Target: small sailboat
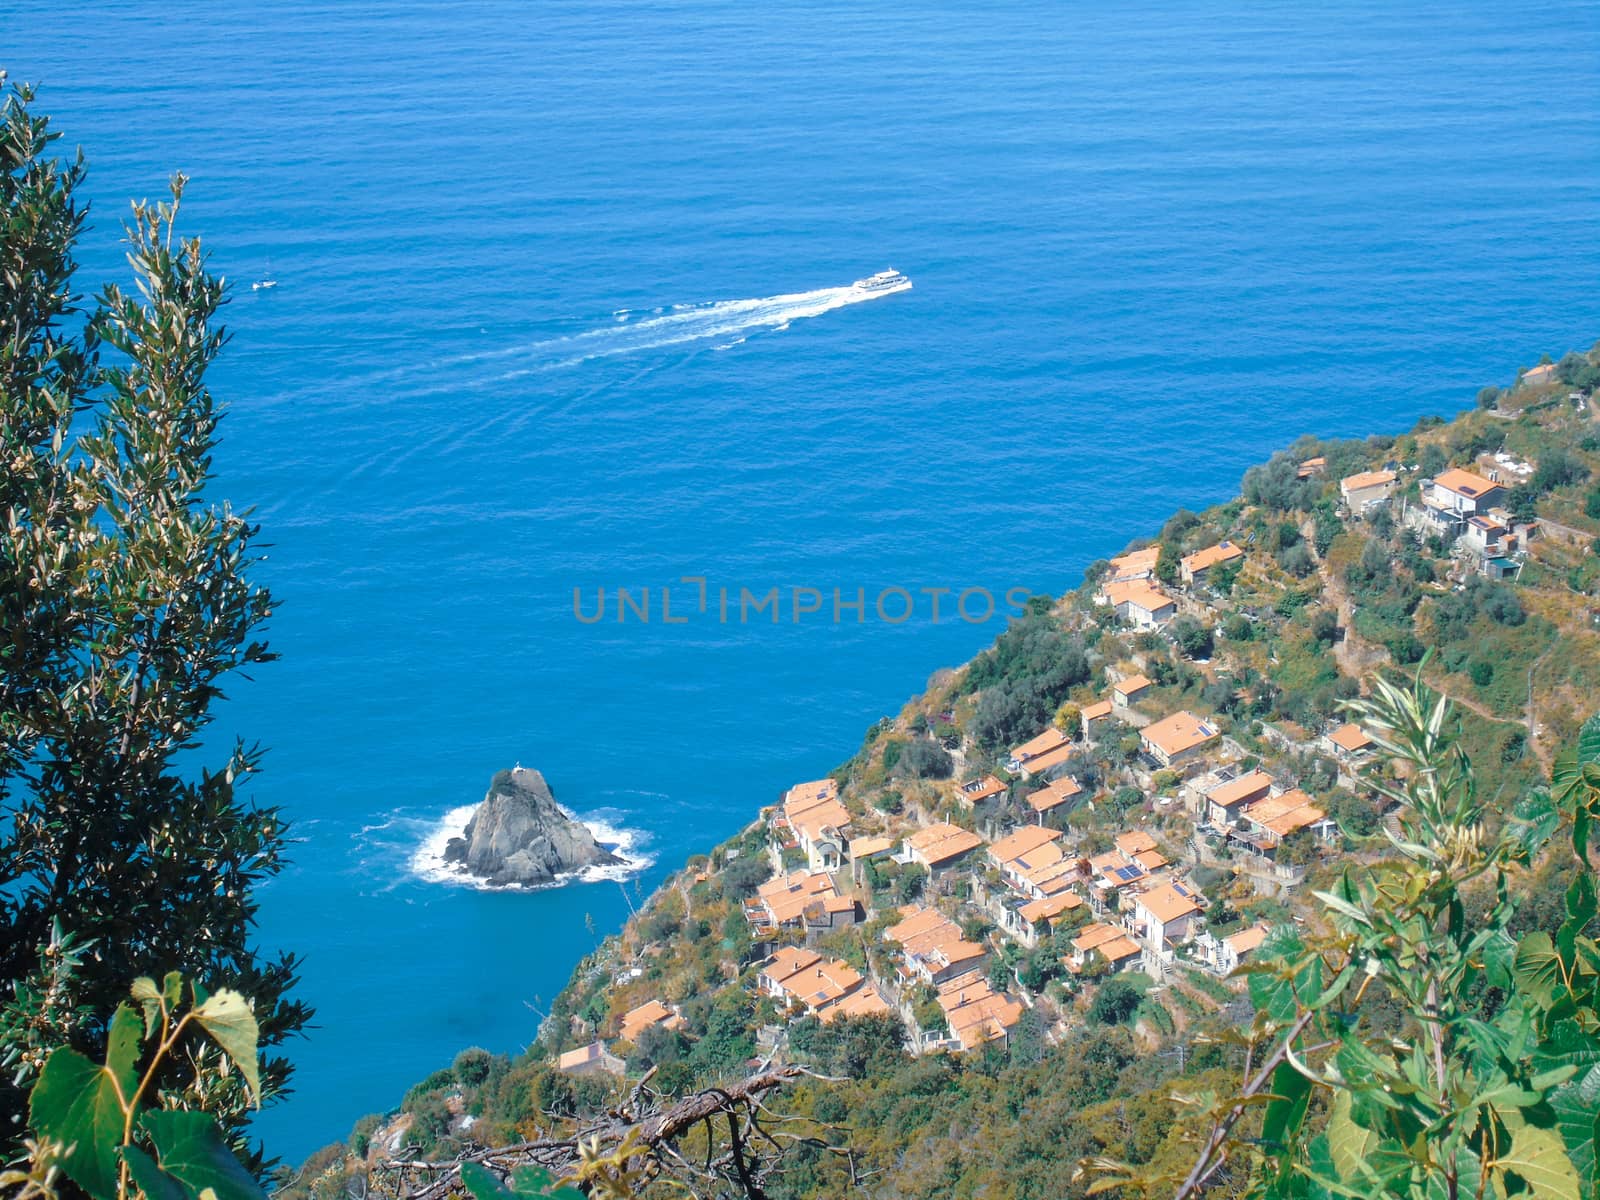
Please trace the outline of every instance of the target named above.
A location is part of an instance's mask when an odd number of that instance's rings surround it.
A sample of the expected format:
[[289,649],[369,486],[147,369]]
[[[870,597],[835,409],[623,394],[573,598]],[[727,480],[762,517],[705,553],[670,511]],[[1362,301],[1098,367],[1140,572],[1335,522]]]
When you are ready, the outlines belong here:
[[269,290],[276,287],[278,282],[273,275],[270,260],[268,258],[266,275],[262,278],[255,281],[251,284],[251,291],[257,291]]

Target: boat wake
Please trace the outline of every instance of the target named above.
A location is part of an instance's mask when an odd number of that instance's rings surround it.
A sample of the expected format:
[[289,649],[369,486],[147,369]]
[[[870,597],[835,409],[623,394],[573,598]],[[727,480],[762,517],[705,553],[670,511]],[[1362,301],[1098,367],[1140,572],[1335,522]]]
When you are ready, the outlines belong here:
[[487,891],[546,890],[577,882],[621,881],[635,876],[653,864],[655,857],[641,849],[648,838],[643,832],[613,825],[610,820],[619,814],[606,810],[586,815],[568,813],[587,826],[601,846],[621,859],[621,863],[609,866],[587,868],[561,876],[544,888],[534,889],[495,887],[482,878],[469,873],[461,865],[444,861],[445,848],[451,838],[459,837],[478,805],[468,804],[451,810],[435,823],[427,825],[409,860],[411,875],[425,882],[452,885]]
[[[345,378],[347,382],[371,385],[398,382],[400,386],[385,389],[390,398],[461,392],[597,360],[678,348],[730,349],[758,333],[787,331],[794,322],[910,290],[913,282],[897,274],[892,281],[879,282],[879,275],[855,284],[765,297],[662,306],[650,309],[616,309],[605,322],[580,332],[387,368]],[[296,393],[284,393],[279,399],[290,399]]]
[[670,310],[639,318],[633,310],[617,310],[610,325],[563,337],[530,343],[469,357],[476,362],[520,356],[524,371],[574,366],[597,359],[702,343],[732,346],[761,331],[786,331],[794,321],[813,318],[838,309],[910,290],[913,285],[908,281],[869,289],[853,285],[766,297],[672,306]]

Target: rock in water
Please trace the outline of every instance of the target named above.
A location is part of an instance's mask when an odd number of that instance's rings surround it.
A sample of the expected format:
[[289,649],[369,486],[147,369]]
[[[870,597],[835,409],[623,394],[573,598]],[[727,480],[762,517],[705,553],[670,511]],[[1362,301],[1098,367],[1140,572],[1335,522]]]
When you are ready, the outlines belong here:
[[484,801],[478,806],[460,838],[451,838],[444,851],[445,862],[463,864],[468,872],[496,886],[538,886],[552,883],[560,876],[588,867],[620,864],[625,861],[598,845],[590,829],[561,810],[540,771],[521,768],[496,773]]

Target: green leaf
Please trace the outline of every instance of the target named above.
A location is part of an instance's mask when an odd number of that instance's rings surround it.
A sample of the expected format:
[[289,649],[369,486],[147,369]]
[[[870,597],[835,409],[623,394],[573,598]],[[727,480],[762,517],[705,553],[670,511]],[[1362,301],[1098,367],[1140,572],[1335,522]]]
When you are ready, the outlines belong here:
[[1578,871],[1566,893],[1565,900],[1568,917],[1559,928],[1555,941],[1556,947],[1570,974],[1577,962],[1576,943],[1600,908],[1597,904],[1595,887],[1592,876],[1589,871]]
[[1495,1162],[1495,1169],[1518,1177],[1533,1196],[1546,1200],[1580,1200],[1580,1186],[1577,1173],[1563,1146],[1562,1139],[1555,1131],[1527,1124],[1513,1128],[1509,1153]]
[[117,1150],[124,1136],[124,1112],[111,1073],[70,1048],[61,1047],[51,1053],[30,1096],[30,1125],[36,1134],[61,1142],[66,1147],[59,1161],[64,1173],[97,1200],[113,1200],[117,1196],[119,1171]]
[[147,1200],[190,1200],[180,1181],[162,1171],[152,1158],[136,1146],[129,1145],[122,1147],[122,1156],[135,1183],[144,1193]]
[[1596,1179],[1597,1169],[1596,1136],[1597,1122],[1600,1118],[1600,1068],[1591,1068],[1588,1072],[1559,1086],[1550,1093],[1548,1100],[1555,1117],[1555,1125],[1574,1167],[1582,1178],[1592,1183]]
[[195,1018],[236,1064],[246,1080],[258,1107],[261,1100],[257,1048],[259,1031],[257,1022],[244,996],[230,989],[224,989],[209,996],[194,1013]]
[[1576,755],[1579,763],[1593,763],[1600,762],[1600,713],[1590,717],[1580,729],[1576,747]]
[[164,976],[162,987],[162,997],[169,1012],[174,1011],[180,1003],[182,995],[182,974],[177,971],[171,971]]
[[1486,982],[1489,986],[1509,991],[1513,984],[1513,968],[1517,946],[1515,941],[1503,928],[1495,931],[1483,944],[1482,951]]
[[191,1200],[206,1200],[201,1194],[209,1189],[217,1200],[265,1200],[263,1191],[221,1138],[212,1115],[201,1111],[162,1110],[146,1112],[140,1121],[155,1147],[162,1171],[177,1180]]
[[1357,1124],[1352,1117],[1351,1097],[1349,1092],[1342,1090],[1336,1093],[1331,1109],[1326,1132],[1328,1151],[1332,1166],[1341,1181],[1351,1185],[1364,1178],[1363,1166],[1373,1150],[1381,1140],[1378,1134]]
[[150,977],[140,977],[134,980],[132,988],[132,997],[140,1003],[144,1017],[146,1038],[154,1035],[160,1020],[162,994]]
[[1513,971],[1518,987],[1543,1007],[1550,1007],[1559,992],[1566,991],[1561,959],[1549,934],[1536,930],[1522,939],[1517,948],[1513,966]]
[[530,1165],[515,1168],[510,1179],[512,1194],[525,1200],[585,1200],[583,1193],[572,1186],[554,1187],[554,1179],[548,1170],[542,1167]]
[[1300,1072],[1287,1063],[1280,1063],[1274,1071],[1271,1083],[1273,1098],[1264,1115],[1261,1138],[1271,1152],[1292,1149],[1305,1115],[1311,1092],[1311,1084]]
[[141,1047],[141,1018],[128,1003],[120,1003],[114,1013],[108,1033],[107,1056],[107,1068],[117,1083],[124,1100],[131,1101],[138,1085],[136,1066]]
[[476,1163],[467,1162],[462,1164],[460,1171],[462,1182],[477,1200],[511,1200],[511,1193],[504,1188],[497,1177],[486,1168]]
[[1256,954],[1257,968],[1249,976],[1250,997],[1255,1008],[1266,1013],[1279,1023],[1290,1023],[1297,1016],[1299,1007],[1297,996],[1316,997],[1322,990],[1320,957],[1306,955],[1304,944],[1294,926],[1281,926],[1272,931]]

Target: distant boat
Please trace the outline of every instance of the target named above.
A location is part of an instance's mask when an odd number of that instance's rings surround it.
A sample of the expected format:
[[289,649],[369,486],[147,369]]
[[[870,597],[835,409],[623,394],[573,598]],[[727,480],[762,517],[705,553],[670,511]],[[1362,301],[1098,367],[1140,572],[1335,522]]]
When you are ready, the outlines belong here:
[[891,268],[855,281],[852,286],[858,290],[869,291],[877,291],[909,286],[911,282],[907,276]]
[[254,281],[251,285],[252,291],[269,290],[276,287],[278,282],[273,276],[270,259],[267,260],[267,272],[264,278]]

